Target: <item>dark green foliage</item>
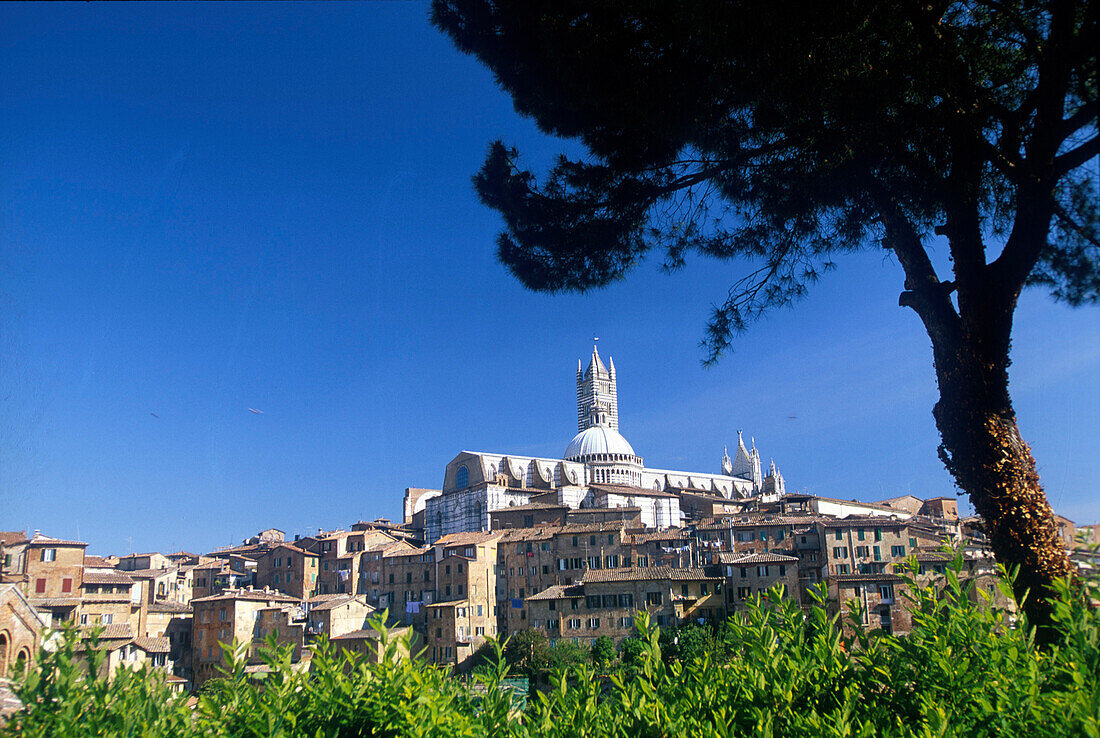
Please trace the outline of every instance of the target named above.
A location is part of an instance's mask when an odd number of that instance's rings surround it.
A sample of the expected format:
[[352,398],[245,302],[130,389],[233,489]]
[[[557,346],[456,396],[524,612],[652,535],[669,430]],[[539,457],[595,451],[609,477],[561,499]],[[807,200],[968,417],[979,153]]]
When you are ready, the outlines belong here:
[[[1062,586],[1054,612],[1059,641],[1049,650],[1036,649],[1026,628],[1014,627],[1006,615],[973,604],[956,572],[950,572],[945,596],[915,589],[913,631],[908,638],[857,629],[847,640],[823,608],[815,607],[805,614],[796,604],[776,598],[765,606],[750,605],[719,630],[723,649],[689,658],[662,658],[661,632],[639,613],[637,636],[622,645],[623,665],[601,679],[587,664],[557,671],[525,709],[502,684],[508,669],[503,647],[495,643],[491,662],[470,684],[454,678],[444,670],[398,658],[392,643],[382,664],[368,665],[321,644],[307,674],[292,669],[287,649],[269,648],[270,674],[258,683],[244,674],[243,650],[227,649],[227,676],[202,693],[193,714],[183,697],[170,697],[164,683],[145,672],[122,673],[112,682],[86,677],[84,667],[74,659],[75,636],[65,634],[56,653],[42,653],[38,664],[16,688],[27,705],[0,736],[357,736],[361,735],[506,736],[689,736],[772,735],[797,736],[1100,736],[1100,615],[1092,604],[1100,595],[1100,588],[1087,582],[1081,591]],[[715,632],[681,628],[681,645],[715,639]]]
[[[786,6],[769,1],[684,3],[579,3],[536,0],[434,0],[433,20],[458,46],[490,67],[520,113],[530,116],[547,132],[582,141],[591,156],[575,161],[561,157],[543,181],[520,165],[519,152],[496,141],[474,183],[482,200],[505,218],[498,244],[500,258],[526,286],[542,290],[582,290],[618,280],[650,250],[663,252],[666,267],[678,267],[689,250],[720,258],[751,257],[764,264],[735,285],[712,317],[707,345],[712,359],[762,310],[799,299],[837,252],[864,247],[896,248],[900,229],[926,240],[940,224],[951,242],[959,289],[979,288],[988,245],[1008,245],[1000,265],[984,277],[1005,280],[996,287],[1011,291],[1025,280],[1050,285],[1055,295],[1074,303],[1096,301],[1099,281],[1096,169],[1086,165],[1098,152],[1095,3],[958,2],[928,3],[867,1]],[[915,290],[921,276],[901,259]]]
[[617,652],[613,639],[607,636],[599,636],[593,645],[591,653],[591,658],[593,663],[597,669],[605,670],[616,660]]

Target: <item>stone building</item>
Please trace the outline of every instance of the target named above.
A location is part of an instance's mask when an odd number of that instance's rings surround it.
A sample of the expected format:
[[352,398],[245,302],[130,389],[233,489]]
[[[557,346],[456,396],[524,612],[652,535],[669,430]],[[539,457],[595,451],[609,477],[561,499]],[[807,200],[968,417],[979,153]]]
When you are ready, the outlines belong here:
[[765,594],[776,587],[781,587],[784,597],[798,601],[800,597],[799,582],[799,557],[773,553],[745,553],[724,552],[719,554],[718,559],[720,569],[725,578],[726,598],[727,608],[732,611],[742,608],[750,601]]
[[634,633],[634,617],[640,611],[646,611],[655,625],[668,628],[689,622],[721,620],[725,615],[721,577],[712,575],[701,569],[676,569],[669,567],[633,567],[624,569],[588,570],[578,583],[553,585],[526,598],[526,605],[530,612],[529,626],[542,632],[553,641],[564,638],[593,642],[602,635],[620,641]]
[[80,601],[86,543],[52,538],[37,532],[24,546],[21,576],[23,590],[32,605],[51,622],[75,621]]
[[[422,502],[425,537],[429,543],[448,533],[491,530],[493,512],[538,503],[575,508],[639,507],[643,524],[657,528],[681,526],[680,494],[692,494],[692,506],[699,507],[701,496],[711,496],[717,501],[783,495],[786,483],[773,463],[766,478],[762,472],[760,455],[754,444],[748,449],[740,432],[734,458],[724,453],[719,473],[677,471],[648,468],[620,431],[616,373],[612,362],[607,367],[594,347],[587,369],[577,368],[577,431],[560,459],[464,451],[447,464],[441,491],[406,491],[406,518],[413,521]],[[524,515],[536,516],[534,509]]]
[[266,610],[300,606],[300,599],[269,590],[227,589],[220,593],[192,600],[193,615],[192,652],[191,658],[193,675],[192,682],[195,689],[205,682],[220,675],[218,668],[224,661],[221,644],[252,643],[257,636],[264,631],[263,621],[258,628],[258,615],[261,610]]
[[836,574],[829,579],[829,600],[834,614],[839,612],[842,629],[847,636],[853,632],[850,616],[858,612],[861,624],[870,629],[879,629],[897,635],[906,635],[910,632],[912,617],[903,594],[907,586],[902,576],[886,573]]
[[290,543],[280,542],[272,547],[256,554],[255,587],[268,588],[302,599],[308,598],[314,591],[318,577],[319,565],[319,555]]
[[42,642],[42,636],[48,624],[31,605],[19,587],[14,583],[0,584],[0,678],[10,677],[17,666],[20,669],[33,663]]

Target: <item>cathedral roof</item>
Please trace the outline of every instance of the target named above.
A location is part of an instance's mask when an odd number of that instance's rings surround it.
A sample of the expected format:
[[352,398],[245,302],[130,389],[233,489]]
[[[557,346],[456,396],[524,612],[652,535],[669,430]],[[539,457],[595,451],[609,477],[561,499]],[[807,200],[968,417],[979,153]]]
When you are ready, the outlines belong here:
[[618,454],[632,456],[636,455],[631,445],[618,431],[606,426],[594,426],[581,431],[572,439],[563,455],[566,460],[578,461],[591,455],[600,454]]

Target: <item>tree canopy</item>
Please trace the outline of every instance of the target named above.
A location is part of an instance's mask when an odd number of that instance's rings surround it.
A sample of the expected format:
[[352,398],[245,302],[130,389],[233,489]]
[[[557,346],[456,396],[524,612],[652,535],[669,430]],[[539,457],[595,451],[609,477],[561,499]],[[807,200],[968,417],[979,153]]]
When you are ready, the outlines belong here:
[[[542,291],[584,291],[620,279],[653,250],[674,270],[693,252],[720,259],[748,258],[753,266],[714,308],[704,343],[707,361],[717,360],[737,334],[766,309],[794,303],[843,250],[882,249],[895,257],[906,275],[899,303],[916,311],[931,339],[941,399],[933,411],[942,437],[940,457],[986,520],[998,557],[1022,567],[1019,594],[1069,571],[1030,451],[1020,437],[1007,388],[1012,314],[1024,286],[1039,284],[1074,306],[1100,300],[1100,228],[1097,210],[1097,41],[1095,1],[857,2],[789,5],[760,1],[683,3],[639,2],[576,3],[539,0],[434,0],[433,20],[461,49],[486,63],[521,112],[550,134],[581,140],[589,153],[577,160],[561,156],[543,177],[523,167],[518,150],[495,141],[474,183],[481,200],[504,217],[498,256],[524,285]],[[938,274],[927,249],[938,236],[946,239],[952,273]]]
[[[783,7],[770,2],[594,4],[436,0],[433,17],[462,50],[475,54],[491,68],[521,114],[532,116],[546,132],[582,140],[591,155],[583,160],[561,158],[543,181],[521,166],[518,152],[497,141],[475,181],[483,201],[503,214],[507,228],[498,241],[500,258],[527,287],[543,290],[581,290],[618,280],[649,251],[658,249],[673,269],[692,251],[721,258],[757,256],[764,265],[737,284],[713,314],[707,346],[713,359],[760,310],[796,300],[837,251],[869,246],[902,249],[890,225],[904,223],[920,247],[939,226],[974,229],[967,253],[952,240],[956,268],[988,267],[979,277],[1045,283],[1061,298],[1076,304],[1098,297],[1095,171],[1081,168],[1096,153],[1095,33],[1086,20],[1092,3],[854,3]],[[1037,227],[1016,217],[1021,207],[1052,211]]]

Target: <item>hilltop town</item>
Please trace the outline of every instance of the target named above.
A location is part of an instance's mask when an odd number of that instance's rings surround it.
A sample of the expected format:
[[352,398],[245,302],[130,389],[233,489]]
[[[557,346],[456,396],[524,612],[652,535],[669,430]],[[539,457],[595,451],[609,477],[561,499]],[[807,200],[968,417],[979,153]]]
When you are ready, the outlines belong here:
[[[571,639],[589,643],[604,635],[618,642],[633,635],[635,614],[643,610],[661,628],[720,622],[769,589],[805,606],[822,596],[833,613],[859,613],[865,626],[907,634],[911,618],[904,592],[910,581],[938,586],[957,555],[975,601],[1011,612],[1016,605],[995,586],[995,567],[979,517],[960,517],[955,496],[905,496],[872,502],[790,492],[774,461],[764,473],[760,452],[739,433],[733,457],[725,452],[716,473],[649,469],[619,431],[616,369],[594,350],[587,367],[577,364],[577,432],[560,460],[464,450],[446,465],[441,489],[407,488],[402,522],[378,519],[288,540],[283,531],[268,528],[238,544],[203,553],[182,551],[100,556],[87,553],[88,543],[21,531],[0,532],[0,678],[34,657],[55,628],[68,623],[107,651],[103,672],[146,665],[163,670],[176,690],[195,690],[219,674],[224,644],[245,643],[254,672],[268,668],[258,654],[268,637],[291,646],[294,661],[306,668],[318,638],[371,659],[379,655],[379,638],[368,622],[382,612],[426,660],[461,672],[470,669],[487,638],[503,639],[525,630],[539,631],[550,640]],[[1086,544],[1100,538],[1100,526],[1082,526],[1059,516],[1059,535],[1078,568],[1095,569],[1097,555]]]

